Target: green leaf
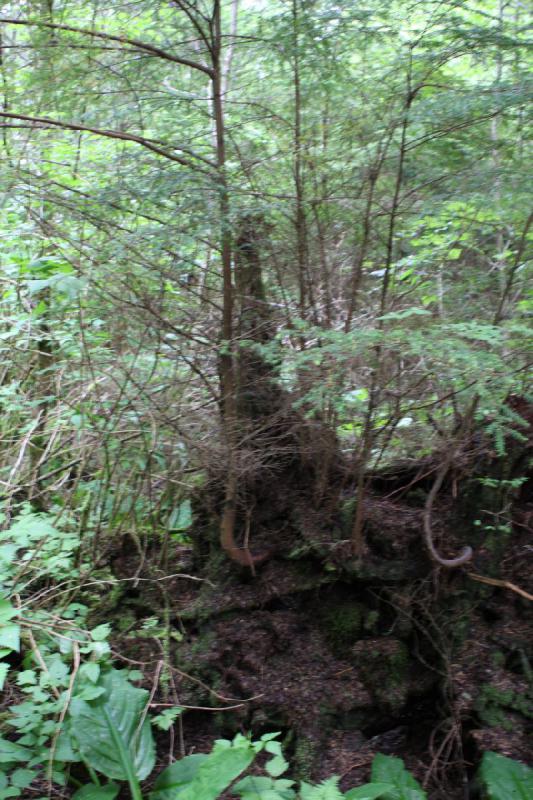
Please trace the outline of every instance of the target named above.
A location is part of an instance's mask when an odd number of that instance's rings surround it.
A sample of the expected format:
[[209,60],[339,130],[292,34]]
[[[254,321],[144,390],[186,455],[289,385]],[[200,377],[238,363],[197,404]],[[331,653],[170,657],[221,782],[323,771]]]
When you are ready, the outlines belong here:
[[12,618],[17,615],[18,611],[6,600],[2,598],[0,601],[0,626],[7,622]]
[[59,762],[76,762],[81,760],[80,757],[79,752],[77,752],[77,743],[72,734],[72,721],[69,719],[65,719],[61,727],[61,730],[56,743],[55,756],[55,760]]
[[102,624],[93,629],[90,633],[93,640],[98,642],[106,640],[109,636],[111,632],[111,628],[109,624]]
[[362,786],[352,789],[345,793],[345,800],[375,800],[375,798],[386,797],[396,797],[394,786],[389,783],[377,783],[373,782]]
[[82,665],[79,671],[80,677],[84,677],[93,683],[95,683],[98,681],[100,673],[100,667],[98,663],[93,662],[89,662]]
[[24,670],[19,673],[17,677],[17,684],[21,686],[33,685],[37,685],[37,676],[35,670]]
[[23,789],[28,787],[37,776],[39,774],[35,771],[22,768],[18,768],[11,775],[11,783],[15,786]]
[[179,798],[181,790],[189,785],[196,776],[201,765],[209,758],[209,754],[194,754],[185,757],[174,763],[163,771],[158,777],[154,786],[154,790],[150,796],[155,800],[163,800],[166,798]]
[[265,766],[265,770],[273,777],[278,777],[282,774],[287,770],[289,766],[288,762],[284,759],[282,755],[277,755],[269,761]]
[[178,506],[173,509],[167,523],[168,530],[179,531],[184,531],[189,529],[192,524],[192,512],[190,500],[186,500]]
[[19,797],[21,793],[19,788],[10,786],[4,789],[0,789],[0,800],[7,800],[7,798]]
[[334,776],[316,786],[315,786],[302,782],[300,789],[301,800],[343,800],[343,796],[338,788],[339,777]]
[[31,756],[30,751],[23,747],[15,743],[0,737],[0,763],[5,763],[16,762],[27,763]]
[[175,707],[164,709],[160,715],[153,717],[151,721],[154,726],[162,730],[167,731],[171,728],[175,721],[183,712],[183,708],[180,706],[175,706]]
[[113,670],[101,679],[100,684],[106,693],[90,704],[76,696],[72,701],[70,711],[73,733],[83,756],[92,768],[112,779],[123,780],[142,780],[150,774],[155,762],[154,744],[149,722],[146,718],[141,727],[142,715],[149,695],[148,691],[132,686],[120,671]]
[[278,730],[278,732],[274,732],[265,734],[261,736],[260,741],[264,743],[269,742],[275,739],[282,734]]
[[115,784],[111,783],[104,786],[98,786],[95,784],[89,784],[76,791],[71,800],[114,800],[118,793],[120,787]]
[[232,789],[232,792],[238,795],[243,800],[293,800],[296,796],[294,791],[290,788],[295,782],[287,780],[273,780],[272,778],[260,776],[247,776],[236,784]]
[[83,700],[89,701],[94,700],[99,697],[106,693],[103,687],[96,685],[88,685],[77,691],[76,696]]
[[426,794],[420,785],[412,775],[406,770],[402,759],[381,754],[377,754],[373,760],[371,774],[373,783],[387,783],[391,784],[394,790],[394,800],[426,800]]
[[59,273],[48,278],[42,279],[35,279],[27,280],[26,284],[30,295],[33,295],[47,288],[54,289],[66,295],[70,298],[76,297],[87,283],[83,280],[72,275],[67,275]]
[[[187,784],[183,784],[183,778],[175,764],[169,767],[159,778],[151,795],[151,800],[214,800],[253,762],[255,755],[255,751],[250,742],[241,736],[237,736],[234,741],[220,740],[216,742],[212,752],[205,757],[203,761],[193,765],[197,770],[192,778]],[[173,769],[177,770],[179,781],[176,787],[172,782]]]
[[4,686],[5,680],[9,671],[9,664],[5,663],[0,663],[0,691],[3,690]]
[[479,772],[479,778],[486,787],[490,800],[530,800],[533,796],[533,770],[521,763],[494,752],[490,751],[484,753]]
[[0,647],[4,647],[19,652],[20,648],[20,627],[18,624],[10,623],[0,627]]

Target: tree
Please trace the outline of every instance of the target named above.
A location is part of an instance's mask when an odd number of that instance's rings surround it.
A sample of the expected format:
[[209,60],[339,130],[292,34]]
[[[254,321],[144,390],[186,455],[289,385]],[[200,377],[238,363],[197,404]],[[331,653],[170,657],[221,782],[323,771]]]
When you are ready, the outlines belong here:
[[[243,409],[243,369],[263,371],[274,417],[287,388],[300,413],[340,438],[347,486],[354,482],[358,498],[351,531],[354,554],[364,552],[365,489],[369,470],[394,458],[425,454],[439,441],[450,443],[476,397],[476,419],[489,418],[500,443],[514,418],[503,400],[511,392],[521,393],[527,358],[520,344],[520,315],[527,313],[525,255],[531,220],[525,215],[523,58],[526,38],[521,14],[495,4],[372,4],[364,11],[317,1],[269,4],[267,9],[175,1],[170,4],[139,4],[136,18],[86,2],[26,3],[2,12],[5,221],[17,232],[10,241],[7,321],[23,320],[8,342],[21,348],[25,357],[13,362],[7,392],[16,390],[30,350],[46,326],[55,363],[33,371],[49,399],[39,422],[39,468],[28,473],[27,448],[19,436],[5,459],[8,490],[29,481],[36,501],[68,485],[74,493],[84,474],[106,474],[96,506],[121,508],[124,476],[130,474],[143,440],[142,492],[157,493],[156,508],[170,516],[185,496],[171,482],[217,461],[225,464],[221,537],[228,554],[243,563],[250,558],[235,542],[235,518],[250,429],[267,424]],[[255,459],[262,465],[279,446],[273,436],[256,439]],[[26,402],[16,413],[20,433],[34,412],[28,383],[21,379]],[[240,258],[251,276],[253,259],[261,259],[255,287],[234,273]],[[335,504],[324,472],[311,492]],[[248,324],[236,320],[262,306],[269,311]],[[216,416],[204,410],[216,406],[222,415],[219,444]],[[94,440],[102,443],[103,461],[90,452]],[[79,454],[73,469],[69,456],[73,442]],[[281,440],[296,423],[289,414]],[[340,460],[330,439],[330,459]]]

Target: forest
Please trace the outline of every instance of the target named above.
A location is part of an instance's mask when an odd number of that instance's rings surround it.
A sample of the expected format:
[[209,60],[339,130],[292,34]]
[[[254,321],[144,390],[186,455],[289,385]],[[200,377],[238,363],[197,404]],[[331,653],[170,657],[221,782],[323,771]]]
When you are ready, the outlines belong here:
[[533,796],[533,484],[531,120],[532,12],[523,0],[5,0],[0,7],[0,800],[531,800]]

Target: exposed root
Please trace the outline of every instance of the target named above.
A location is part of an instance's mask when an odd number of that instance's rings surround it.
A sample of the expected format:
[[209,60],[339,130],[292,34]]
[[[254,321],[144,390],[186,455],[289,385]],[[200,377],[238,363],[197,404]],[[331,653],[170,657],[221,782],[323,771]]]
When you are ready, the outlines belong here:
[[434,501],[448,471],[449,465],[448,459],[438,473],[434,483],[426,501],[424,512],[424,530],[426,546],[430,555],[431,559],[441,566],[447,568],[456,568],[470,561],[473,556],[473,551],[470,546],[466,546],[460,555],[452,559],[445,559],[439,554],[434,545],[431,521],[432,511]]

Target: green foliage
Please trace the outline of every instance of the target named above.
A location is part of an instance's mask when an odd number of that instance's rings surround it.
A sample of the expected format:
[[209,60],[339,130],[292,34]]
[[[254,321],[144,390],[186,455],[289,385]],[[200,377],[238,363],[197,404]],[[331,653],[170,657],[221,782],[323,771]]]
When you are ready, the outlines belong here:
[[72,797],[72,800],[114,800],[118,793],[119,787],[113,784],[108,784],[104,786],[89,784],[76,791]]
[[232,742],[225,740],[217,740],[211,753],[203,758],[193,755],[175,763],[160,775],[150,796],[151,800],[215,800],[254,760],[257,750],[249,739],[238,735]]
[[174,706],[176,707],[164,709],[162,713],[151,718],[151,723],[160,730],[167,731],[171,728],[176,720],[183,712],[183,708],[179,706]]
[[[153,763],[151,723],[168,731],[182,711],[178,705],[150,719],[146,693],[110,666],[109,626],[87,623],[109,587],[110,573],[94,566],[124,554],[145,566],[157,549],[153,579],[163,591],[193,523],[193,491],[225,469],[225,433],[219,415],[222,355],[237,375],[237,357],[262,358],[302,416],[332,427],[349,459],[363,470],[403,459],[415,460],[452,444],[469,409],[476,408],[475,425],[491,437],[498,457],[525,441],[527,421],[508,402],[511,395],[527,399],[531,298],[527,104],[530,99],[525,12],[491,0],[436,4],[297,2],[240,3],[235,37],[229,4],[136,1],[134,13],[96,0],[20,1],[20,16],[2,23],[2,204],[0,210],[0,475],[5,515],[0,533],[0,687],[11,682],[23,698],[6,715],[0,749],[0,797],[20,796],[34,777],[63,786],[81,756],[92,784],[78,789],[79,800],[114,798],[118,787],[96,785],[92,772],[128,782],[134,796]],[[235,787],[245,800],[295,797],[278,742],[238,740],[188,763],[197,770],[175,787],[185,797],[213,793],[261,748],[271,754],[264,776],[243,778]],[[252,341],[238,329],[244,318],[236,246],[244,216],[264,219],[260,252],[265,313],[264,342]],[[141,624],[129,608],[121,621],[135,636],[159,638],[166,660],[180,633],[170,632],[170,603],[165,595],[165,620],[152,616]],[[377,760],[369,797],[389,790],[423,796],[397,761]],[[341,650],[371,621],[355,607],[329,629]],[[235,458],[245,474],[252,464],[270,465],[269,451],[254,453],[254,431]],[[220,5],[221,53],[197,40]],[[215,115],[213,71],[222,65],[225,106]],[[302,786],[310,797],[339,797],[334,778],[319,787]],[[393,667],[398,703],[404,702],[402,658]],[[509,494],[520,487],[515,477],[485,487]],[[485,713],[498,714],[497,697],[485,696]],[[21,668],[8,670],[6,658],[20,650]],[[229,278],[220,261],[226,244],[230,244]],[[190,768],[178,761],[169,780]],[[500,521],[496,533],[510,535],[509,525]],[[115,543],[127,531],[128,546]]]
[[402,759],[378,754],[374,759],[372,766],[372,780],[377,783],[388,783],[390,787],[389,794],[399,800],[425,800],[426,794],[415,779],[405,768]]
[[386,798],[387,796],[391,797],[391,785],[388,783],[383,783],[373,782],[369,784],[349,790],[345,795],[345,800],[375,800],[375,798]]
[[302,783],[300,790],[300,797],[304,800],[342,800],[343,796],[338,788],[338,778],[334,777],[326,780],[317,786],[312,786],[306,783]]
[[511,689],[505,690],[489,683],[480,686],[474,707],[477,715],[483,724],[490,726],[501,727],[505,730],[513,730],[513,721],[509,717],[509,711],[516,711],[526,718],[533,719],[532,701],[533,691],[530,686],[523,692],[515,692]]
[[478,775],[480,781],[485,790],[488,800],[529,800],[533,795],[533,770],[518,762],[491,751],[484,753]]
[[238,795],[241,800],[293,800],[296,796],[295,791],[291,788],[294,784],[294,781],[283,779],[275,779],[271,777],[259,776],[248,776],[237,783],[233,788],[233,792]]
[[[4,658],[14,651],[18,652],[20,648],[20,624],[11,621],[18,613],[16,609],[6,600],[0,598],[0,659]],[[0,661],[0,691],[2,690],[8,673],[9,665]]]
[[135,688],[129,682],[126,674],[115,669],[103,676],[97,686],[104,691],[92,700],[85,700],[78,696],[71,701],[69,709],[71,723],[70,730],[83,759],[91,768],[109,778],[128,782],[133,797],[140,797],[139,782],[151,774],[155,761],[155,750],[149,721],[146,717],[146,705],[149,693],[145,690]]

